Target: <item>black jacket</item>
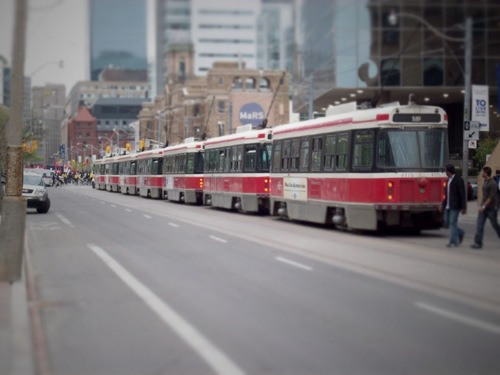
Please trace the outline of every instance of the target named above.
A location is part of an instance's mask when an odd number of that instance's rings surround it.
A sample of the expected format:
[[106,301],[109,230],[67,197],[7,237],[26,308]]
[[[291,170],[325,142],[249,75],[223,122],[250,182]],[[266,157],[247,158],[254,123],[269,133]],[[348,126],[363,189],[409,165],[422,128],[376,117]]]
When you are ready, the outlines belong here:
[[[449,189],[450,200],[449,201],[449,209],[457,209],[461,210],[466,209],[466,198],[465,185],[463,180],[459,175],[455,175],[452,180]],[[446,208],[447,201],[448,187],[446,185],[445,192],[445,199],[443,202],[443,207]],[[447,181],[447,185],[450,183]]]

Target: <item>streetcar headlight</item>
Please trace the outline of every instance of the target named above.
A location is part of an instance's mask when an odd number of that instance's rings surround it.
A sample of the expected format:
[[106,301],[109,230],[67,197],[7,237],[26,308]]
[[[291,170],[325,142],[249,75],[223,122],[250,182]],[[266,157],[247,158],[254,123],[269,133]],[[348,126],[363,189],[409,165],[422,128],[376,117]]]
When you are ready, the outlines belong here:
[[394,183],[390,181],[390,182],[387,183],[387,196],[388,200],[392,200],[393,199],[394,187]]

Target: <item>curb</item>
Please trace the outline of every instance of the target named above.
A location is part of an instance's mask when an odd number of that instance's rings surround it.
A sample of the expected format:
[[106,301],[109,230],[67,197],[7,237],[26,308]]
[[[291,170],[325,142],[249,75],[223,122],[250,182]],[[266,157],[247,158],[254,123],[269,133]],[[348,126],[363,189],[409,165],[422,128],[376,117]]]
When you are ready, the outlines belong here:
[[41,316],[39,308],[40,304],[38,294],[36,290],[32,265],[31,260],[31,253],[27,238],[25,234],[25,258],[26,288],[29,314],[31,325],[31,335],[33,351],[32,359],[35,363],[36,373],[38,375],[47,375],[51,374],[50,367],[50,362],[48,352],[48,346],[43,328]]

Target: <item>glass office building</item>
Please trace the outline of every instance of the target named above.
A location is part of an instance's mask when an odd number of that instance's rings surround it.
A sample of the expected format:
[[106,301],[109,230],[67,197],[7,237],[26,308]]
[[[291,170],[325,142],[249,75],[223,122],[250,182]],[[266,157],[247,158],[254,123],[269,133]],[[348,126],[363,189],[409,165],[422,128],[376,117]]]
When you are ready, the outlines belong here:
[[129,70],[141,70],[147,72],[148,68],[147,60],[146,25],[146,0],[90,0],[90,48],[91,52],[90,71],[91,80],[97,81],[102,70],[111,66],[116,69]]
[[467,17],[473,17],[473,31],[472,85],[490,85],[490,130],[500,131],[497,103],[497,66],[500,62],[500,3],[484,0],[296,0],[296,81],[294,101],[294,109],[302,112],[307,111],[308,102],[313,99],[315,111],[320,112],[329,105],[355,100],[360,104],[370,105],[394,101],[407,102],[410,93],[414,94],[417,102],[441,106],[448,112],[450,121],[450,153],[462,153],[462,134],[457,129],[462,127],[464,91],[464,41],[448,41],[442,35],[460,39],[465,38],[464,25]]

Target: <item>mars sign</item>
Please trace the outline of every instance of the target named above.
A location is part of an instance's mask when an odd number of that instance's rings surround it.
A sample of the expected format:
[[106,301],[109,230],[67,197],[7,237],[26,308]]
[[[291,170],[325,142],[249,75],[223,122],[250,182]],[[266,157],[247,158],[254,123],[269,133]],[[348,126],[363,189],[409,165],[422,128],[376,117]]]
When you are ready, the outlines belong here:
[[253,128],[261,124],[265,117],[264,110],[261,105],[251,102],[253,103],[248,103],[244,105],[240,108],[239,115],[240,124],[243,125],[251,124]]

